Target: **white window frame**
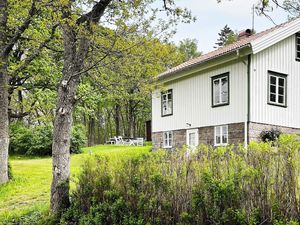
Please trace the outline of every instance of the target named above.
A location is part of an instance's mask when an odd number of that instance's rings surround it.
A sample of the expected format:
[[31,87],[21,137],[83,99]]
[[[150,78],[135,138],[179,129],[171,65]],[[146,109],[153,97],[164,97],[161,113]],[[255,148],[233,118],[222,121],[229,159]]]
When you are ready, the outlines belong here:
[[[190,129],[186,131],[186,143],[187,147],[191,149],[191,150],[195,150],[198,146],[199,144],[199,136],[198,129]],[[194,133],[195,135],[195,146],[190,146],[189,144],[189,140],[190,134],[191,134]]]
[[[166,131],[164,132],[163,133],[163,148],[172,148],[173,142],[173,132],[171,131]],[[166,137],[166,133],[167,135],[167,140]],[[166,143],[167,141],[167,145]]]
[[[226,73],[212,77],[212,106],[215,107],[219,106],[228,105],[229,103],[230,95],[229,97],[230,91],[229,72]],[[223,91],[222,93],[222,82],[221,82],[225,77],[227,80],[227,101],[222,101],[222,97],[224,93]],[[219,96],[220,102],[218,103],[214,100],[216,100],[215,95],[215,87],[214,83],[217,79],[219,82],[219,84],[217,88],[219,89]]]
[[[164,116],[169,116],[173,114],[173,90],[171,89],[167,90],[166,92],[162,92],[161,95],[161,115]],[[164,110],[164,103],[166,106],[166,110]],[[169,94],[171,94],[171,99],[169,99]],[[164,98],[165,96],[165,100]]]
[[[214,129],[214,145],[217,146],[224,146],[228,145],[228,139],[229,141],[228,132],[228,125],[222,125],[220,126],[215,126]],[[217,130],[220,129],[220,143],[217,143]],[[227,142],[223,142],[223,137],[225,134],[227,138],[226,137]],[[226,128],[226,132],[224,135],[224,128]]]
[[[281,106],[286,107],[287,103],[287,75],[282,74],[273,72],[272,71],[268,71],[268,102],[269,104]],[[283,79],[284,81],[284,86],[280,86],[279,83],[279,79]],[[271,83],[271,78],[275,78],[276,80],[275,85]],[[283,103],[280,103],[279,100],[279,96],[283,97]],[[279,88],[283,88],[283,94],[279,94]],[[275,101],[272,101],[271,98],[271,94],[274,95],[275,95]],[[275,87],[275,93],[273,92],[271,92],[271,86]]]

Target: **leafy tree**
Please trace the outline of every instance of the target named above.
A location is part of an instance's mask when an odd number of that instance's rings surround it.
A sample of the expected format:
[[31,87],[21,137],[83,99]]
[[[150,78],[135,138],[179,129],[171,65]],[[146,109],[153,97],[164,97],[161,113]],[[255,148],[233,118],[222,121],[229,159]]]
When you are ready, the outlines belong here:
[[196,39],[192,39],[186,38],[188,39],[181,40],[179,44],[179,51],[183,53],[185,55],[185,59],[186,61],[193,58],[197,57],[201,55],[201,52],[198,51],[198,45],[197,47],[198,41]]
[[235,42],[236,40],[237,42],[237,36],[228,25],[225,25],[223,29],[222,28],[219,34],[218,32],[219,38],[217,39],[216,46],[213,48],[217,48],[222,47]]
[[[29,74],[21,74],[32,62],[40,53],[46,44],[50,42],[57,27],[51,23],[52,21],[48,9],[46,6],[47,2],[43,0],[17,0],[13,1],[7,0],[0,0],[0,68],[0,141],[0,184],[8,181],[7,165],[9,138],[8,132],[9,118],[19,118],[27,114],[21,110],[21,112],[15,113],[9,108],[12,93],[16,90],[20,93],[22,90],[17,88],[22,85],[29,78]],[[23,98],[19,95],[20,100]]]
[[[69,150],[70,142],[70,135],[72,123],[74,106],[76,102],[76,91],[81,81],[88,73],[91,69],[102,68],[99,65],[107,60],[111,63],[118,59],[122,55],[126,48],[121,51],[113,49],[118,43],[118,37],[123,36],[127,33],[145,34],[150,37],[168,29],[170,24],[174,25],[180,21],[189,22],[191,19],[190,11],[176,7],[173,0],[163,0],[164,8],[170,16],[167,23],[162,21],[152,29],[150,29],[153,21],[156,17],[157,9],[152,8],[154,0],[134,1],[115,1],[111,0],[85,1],[79,3],[85,3],[90,11],[84,12],[80,4],[71,0],[65,0],[58,2],[51,2],[57,11],[56,18],[59,18],[59,26],[62,32],[64,53],[62,78],[59,84],[58,91],[54,125],[54,130],[52,151],[53,159],[53,179],[51,187],[51,208],[53,213],[60,214],[63,210],[69,206],[69,188],[70,166],[70,154]],[[105,24],[114,24],[117,28],[113,31],[104,28]],[[99,23],[101,18],[101,26]]]

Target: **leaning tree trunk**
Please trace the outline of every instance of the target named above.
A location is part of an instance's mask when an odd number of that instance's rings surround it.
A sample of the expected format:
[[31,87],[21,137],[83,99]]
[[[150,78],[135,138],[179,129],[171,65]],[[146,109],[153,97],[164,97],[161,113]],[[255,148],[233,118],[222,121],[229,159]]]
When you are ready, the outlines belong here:
[[8,107],[8,84],[7,65],[8,57],[4,50],[5,45],[6,41],[6,33],[7,11],[6,13],[7,7],[7,0],[0,0],[0,55],[1,53],[0,60],[0,184],[8,182],[8,158],[9,136],[9,131],[8,133],[9,128]]

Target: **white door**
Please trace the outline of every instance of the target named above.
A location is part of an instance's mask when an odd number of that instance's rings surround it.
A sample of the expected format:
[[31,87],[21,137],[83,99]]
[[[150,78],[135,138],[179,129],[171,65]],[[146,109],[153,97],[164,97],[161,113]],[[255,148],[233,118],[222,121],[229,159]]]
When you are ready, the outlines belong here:
[[199,143],[199,140],[198,129],[189,129],[191,130],[187,130],[186,137],[186,141],[187,147],[191,149],[191,150],[195,150],[197,147]]

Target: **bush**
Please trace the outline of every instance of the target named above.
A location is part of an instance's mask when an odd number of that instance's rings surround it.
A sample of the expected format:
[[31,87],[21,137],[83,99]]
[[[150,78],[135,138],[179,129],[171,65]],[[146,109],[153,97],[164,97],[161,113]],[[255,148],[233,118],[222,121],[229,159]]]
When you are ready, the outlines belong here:
[[277,140],[282,133],[280,130],[272,128],[271,130],[265,130],[260,133],[260,137],[262,141],[266,142],[270,141],[268,142],[273,142]]
[[[25,125],[21,123],[16,123],[11,125],[10,130],[10,153],[16,154],[27,155],[37,155],[41,156],[46,155],[51,155],[52,149],[52,144],[53,130],[52,126],[34,126],[30,127]],[[84,131],[82,127],[75,126],[72,131],[71,144],[71,148],[70,146],[71,153],[81,153],[81,147],[85,144],[85,140]]]
[[120,224],[124,225],[149,224],[197,224],[201,225],[220,224],[224,225],[237,224],[300,224],[299,204],[300,184],[298,180],[300,154],[300,140],[295,136],[281,135],[275,144],[252,142],[246,150],[242,146],[235,148],[228,146],[215,149],[209,146],[202,145],[195,153],[186,155],[186,148],[173,152],[159,151],[128,160],[118,161],[113,167],[107,158],[98,156],[91,157],[86,161],[78,178],[77,189],[73,192],[71,206],[61,219],[61,224]]

